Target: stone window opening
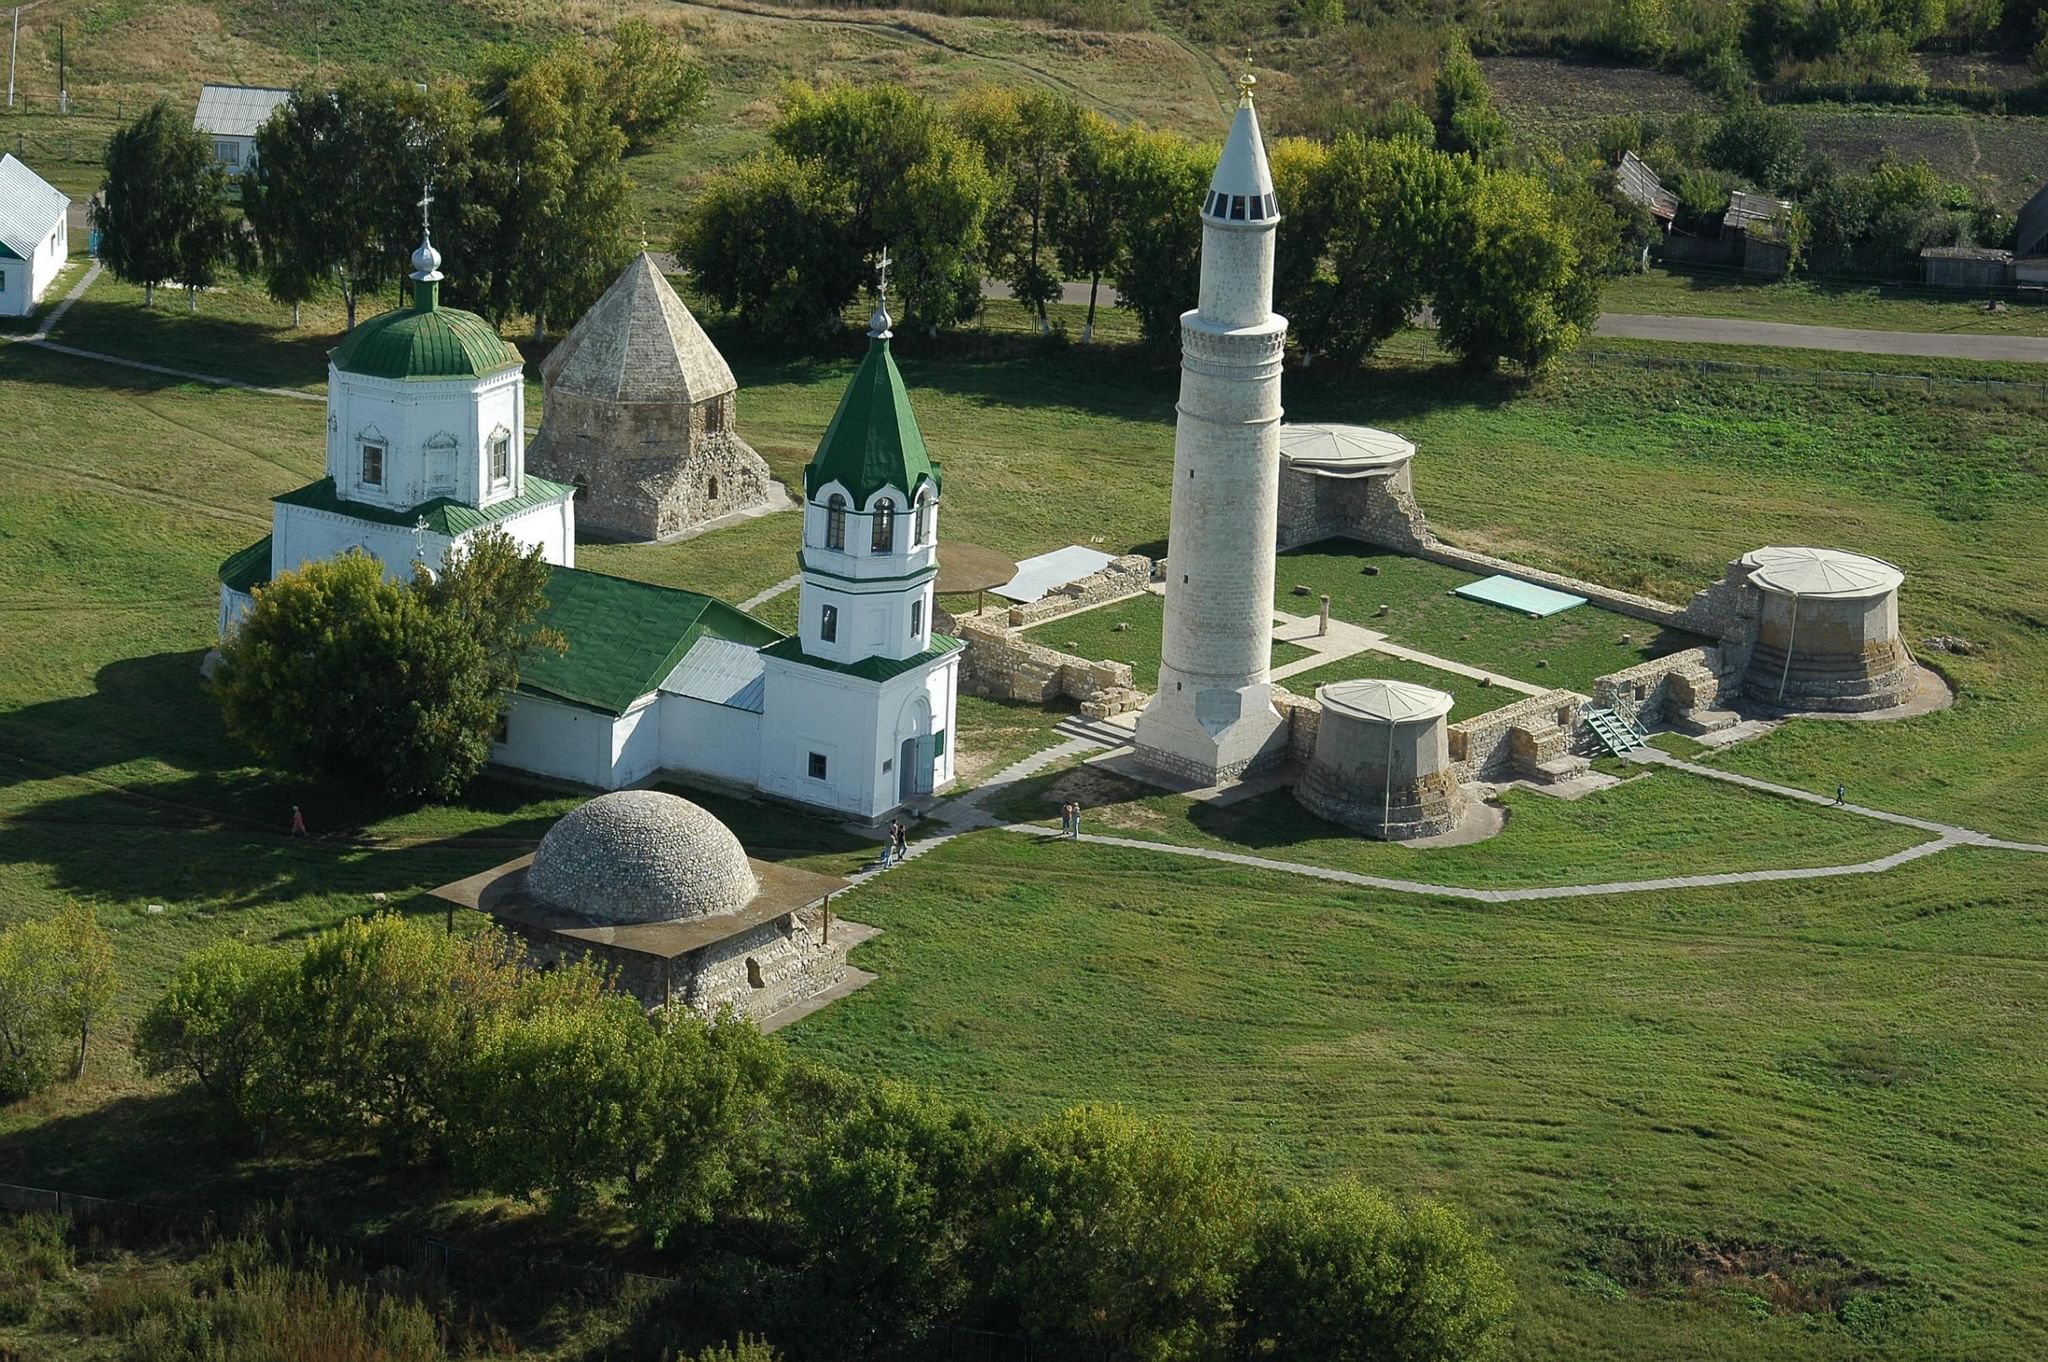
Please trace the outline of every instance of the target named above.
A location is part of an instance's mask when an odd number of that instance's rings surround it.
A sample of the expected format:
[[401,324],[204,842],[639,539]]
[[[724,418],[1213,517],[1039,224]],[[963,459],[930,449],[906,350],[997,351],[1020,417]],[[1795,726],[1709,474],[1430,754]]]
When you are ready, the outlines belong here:
[[1246,200],[1244,196],[1234,195],[1231,199],[1231,207],[1230,216],[1231,220],[1244,220],[1246,216]]
[[748,956],[745,961],[747,976],[750,987],[757,990],[765,987],[765,981],[757,959]]
[[826,535],[826,545],[828,549],[844,551],[846,545],[846,527],[847,503],[844,497],[836,493],[828,500]]
[[573,479],[574,493],[574,500],[579,503],[587,502],[589,495],[589,483],[587,477],[579,475]]
[[707,479],[707,497],[712,500],[718,500],[720,493],[718,477],[714,474]]
[[924,603],[922,599],[912,601],[911,605],[910,624],[910,634],[913,641],[920,639],[924,631],[923,617],[924,613]]
[[932,500],[928,492],[918,498],[914,523],[913,547],[926,544],[932,541],[931,516]]
[[885,500],[876,505],[872,515],[871,550],[876,553],[893,553],[895,534],[895,508],[893,502]]
[[365,485],[382,487],[384,480],[384,460],[385,450],[383,445],[374,443],[364,443],[361,447],[361,480]]
[[838,608],[831,604],[824,604],[821,608],[820,636],[822,641],[829,643],[836,642],[837,634]]

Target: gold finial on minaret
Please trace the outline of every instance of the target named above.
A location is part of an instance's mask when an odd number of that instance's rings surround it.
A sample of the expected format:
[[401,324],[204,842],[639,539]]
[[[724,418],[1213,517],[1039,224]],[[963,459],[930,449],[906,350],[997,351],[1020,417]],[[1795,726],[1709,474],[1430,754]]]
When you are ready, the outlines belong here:
[[1237,82],[1240,93],[1240,104],[1250,104],[1252,97],[1252,92],[1257,83],[1252,67],[1252,55],[1251,50],[1248,46],[1245,50],[1245,68]]

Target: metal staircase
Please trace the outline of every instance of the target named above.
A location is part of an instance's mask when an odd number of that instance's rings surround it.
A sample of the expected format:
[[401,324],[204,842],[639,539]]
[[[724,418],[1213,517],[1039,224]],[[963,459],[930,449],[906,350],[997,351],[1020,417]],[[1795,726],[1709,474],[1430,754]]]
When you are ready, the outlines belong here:
[[1611,754],[1619,758],[1634,749],[1647,746],[1647,734],[1632,718],[1624,716],[1611,709],[1600,708],[1583,710],[1582,716],[1600,743]]

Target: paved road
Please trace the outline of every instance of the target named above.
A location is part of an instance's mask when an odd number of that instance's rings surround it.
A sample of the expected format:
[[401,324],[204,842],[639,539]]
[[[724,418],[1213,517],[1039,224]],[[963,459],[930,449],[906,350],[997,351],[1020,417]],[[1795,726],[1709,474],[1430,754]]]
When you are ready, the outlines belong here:
[[[1602,338],[1637,339],[1680,344],[1717,344],[1780,347],[1855,353],[1952,358],[1989,361],[2048,362],[2048,338],[2036,337],[1853,329],[1712,317],[1601,313],[1594,333]],[[1060,302],[1085,306],[1090,289],[1086,281],[1063,283]],[[1011,295],[1008,286],[992,280],[983,282],[983,297],[1007,300]],[[1098,299],[1099,308],[1117,305],[1118,293],[1105,283]]]
[[2019,336],[1867,330],[1722,318],[1602,313],[1596,327],[1596,336],[1668,342],[1768,346],[1844,352],[2004,361],[2048,362],[2048,338]]

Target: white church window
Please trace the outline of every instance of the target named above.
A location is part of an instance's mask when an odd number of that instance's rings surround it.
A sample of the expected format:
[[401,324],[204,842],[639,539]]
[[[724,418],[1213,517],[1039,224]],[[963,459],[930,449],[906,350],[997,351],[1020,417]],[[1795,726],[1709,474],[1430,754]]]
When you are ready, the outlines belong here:
[[931,542],[931,499],[928,493],[920,495],[917,502],[913,533],[913,548]]
[[0,292],[4,292],[7,286],[6,273],[4,269],[0,269]]
[[493,487],[509,484],[511,474],[510,461],[510,435],[502,432],[493,436],[490,446],[490,476]]
[[844,497],[836,493],[829,499],[827,513],[826,546],[830,549],[845,550],[846,513],[847,503]]
[[810,779],[823,781],[827,779],[828,765],[826,755],[812,751],[808,756],[808,775]]
[[382,486],[384,481],[384,445],[366,442],[361,447],[362,460],[361,467],[361,480],[363,484],[371,486]]
[[885,500],[876,505],[873,513],[871,543],[872,551],[878,553],[893,553],[895,533],[894,523],[895,509],[893,502]]
[[820,638],[825,642],[836,642],[838,629],[838,610],[836,606],[826,603],[821,609]]
[[924,604],[923,599],[912,601],[910,620],[910,633],[913,640],[921,639],[924,629],[923,619],[924,611]]

